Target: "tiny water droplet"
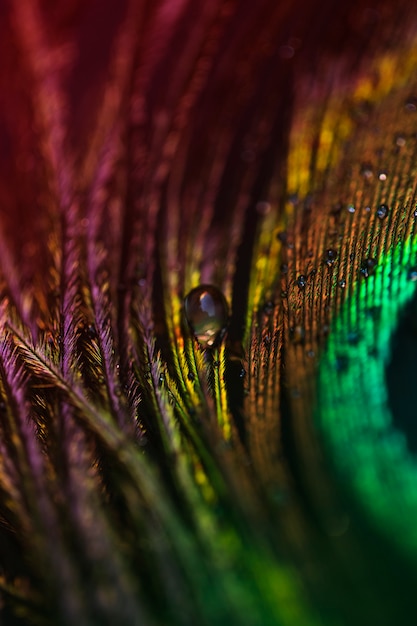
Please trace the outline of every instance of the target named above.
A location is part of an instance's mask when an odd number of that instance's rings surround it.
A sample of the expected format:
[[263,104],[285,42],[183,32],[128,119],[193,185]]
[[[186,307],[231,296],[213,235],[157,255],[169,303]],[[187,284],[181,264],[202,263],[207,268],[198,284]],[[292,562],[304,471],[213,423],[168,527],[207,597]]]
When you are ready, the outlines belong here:
[[307,283],[307,277],[304,275],[299,275],[297,278],[297,284],[300,289],[304,289]]
[[355,214],[355,206],[352,204],[348,204],[348,207],[347,208],[349,213],[353,214],[354,212]]
[[367,278],[374,273],[377,263],[376,259],[372,258],[366,258],[362,263],[360,269],[360,271],[365,278]]
[[417,208],[416,208],[413,213],[413,217],[416,218],[417,218]]
[[87,328],[87,333],[90,338],[93,339],[97,338],[97,332],[94,326],[95,325],[90,324]]
[[404,147],[406,144],[406,138],[402,135],[396,135],[395,140],[395,144],[399,147]]
[[405,109],[409,112],[416,112],[417,110],[417,99],[415,96],[411,96],[406,100],[405,105]]
[[286,60],[292,59],[294,55],[295,51],[293,47],[289,45],[281,45],[279,49],[279,55],[281,59]]
[[372,165],[368,163],[363,163],[360,169],[360,173],[366,180],[370,180],[373,176],[373,169]]
[[381,204],[377,209],[376,214],[378,218],[382,220],[386,218],[387,217],[389,212],[389,208],[387,204]]
[[263,338],[263,343],[267,346],[269,346],[271,342],[271,338],[270,334],[266,334]]
[[298,344],[304,342],[305,336],[305,329],[302,325],[297,325],[293,327],[290,327],[289,331],[290,335],[290,339],[293,343]]
[[332,207],[330,211],[331,215],[335,216],[335,217],[339,216],[342,210],[343,206],[341,202],[338,202]]
[[223,294],[219,289],[211,285],[200,285],[189,292],[184,301],[184,308],[187,321],[193,333],[200,344],[204,348],[213,346],[219,338],[227,325],[228,317],[228,306]]
[[358,333],[354,331],[350,331],[347,336],[347,340],[350,345],[357,345],[359,342],[360,337]]
[[388,176],[388,173],[384,170],[383,170],[378,173],[378,179],[381,181],[386,181]]
[[410,268],[407,275],[408,280],[409,280],[412,282],[417,282],[417,267],[415,266],[411,268]]
[[188,380],[191,382],[193,382],[195,379],[195,375],[191,372],[189,372],[187,376]]
[[341,372],[342,372],[346,371],[348,367],[349,361],[348,357],[345,355],[337,355],[336,358],[335,363],[335,367],[336,371]]
[[325,253],[324,260],[325,264],[329,267],[331,267],[335,262],[337,258],[338,254],[336,250],[332,249],[327,249]]
[[380,320],[381,314],[381,306],[372,306],[367,308],[365,312],[366,316],[367,317],[373,319],[376,321]]
[[345,289],[346,285],[346,281],[345,279],[341,279],[338,283],[339,287],[343,289]]
[[261,201],[256,204],[256,210],[259,215],[265,216],[270,213],[271,209],[271,204],[265,201]]
[[239,376],[240,378],[244,378],[246,375],[246,371],[243,367],[240,371]]

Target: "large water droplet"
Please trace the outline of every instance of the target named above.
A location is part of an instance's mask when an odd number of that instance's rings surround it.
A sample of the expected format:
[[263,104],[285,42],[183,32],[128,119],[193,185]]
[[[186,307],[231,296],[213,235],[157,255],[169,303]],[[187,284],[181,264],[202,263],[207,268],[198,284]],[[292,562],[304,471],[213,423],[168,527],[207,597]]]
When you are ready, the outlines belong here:
[[217,288],[211,285],[200,285],[189,292],[184,301],[184,308],[187,321],[193,333],[200,344],[204,348],[213,346],[227,325],[228,315],[228,305],[221,291]]

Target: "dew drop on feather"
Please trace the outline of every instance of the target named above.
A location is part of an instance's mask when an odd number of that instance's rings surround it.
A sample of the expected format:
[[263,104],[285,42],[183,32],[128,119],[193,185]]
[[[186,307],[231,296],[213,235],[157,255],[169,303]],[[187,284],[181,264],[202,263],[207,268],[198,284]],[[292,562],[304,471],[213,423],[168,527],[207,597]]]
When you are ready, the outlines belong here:
[[300,289],[304,289],[307,283],[307,277],[304,275],[300,275],[297,277],[297,281],[296,281],[299,288]]
[[336,260],[338,255],[336,250],[332,249],[327,249],[324,256],[324,261],[327,266],[330,267],[334,264]]
[[184,301],[184,306],[185,316],[191,330],[200,344],[204,348],[209,348],[213,347],[226,327],[228,319],[228,306],[225,297],[219,289],[211,285],[200,285],[189,292]]
[[360,269],[361,272],[364,277],[367,278],[374,273],[375,269],[377,265],[377,261],[375,259],[371,258],[366,258],[362,263]]
[[416,282],[417,280],[417,267],[413,267],[411,268],[410,268],[407,275],[409,281],[410,280],[412,282]]
[[377,209],[376,213],[377,217],[381,220],[385,219],[388,215],[389,211],[389,208],[387,204],[380,204]]

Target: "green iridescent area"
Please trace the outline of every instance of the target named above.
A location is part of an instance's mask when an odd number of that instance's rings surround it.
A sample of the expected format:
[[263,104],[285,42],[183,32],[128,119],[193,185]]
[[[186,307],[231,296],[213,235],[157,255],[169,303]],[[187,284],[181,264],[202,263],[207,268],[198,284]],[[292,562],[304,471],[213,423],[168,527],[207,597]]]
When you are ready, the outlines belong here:
[[315,420],[320,430],[327,450],[335,469],[346,488],[385,533],[389,539],[400,546],[408,555],[417,555],[417,527],[410,521],[417,518],[417,459],[408,449],[405,433],[395,428],[387,397],[386,369],[391,357],[393,336],[406,306],[416,293],[416,283],[410,279],[410,268],[414,266],[417,256],[417,239],[414,233],[414,216],[408,206],[404,211],[410,223],[411,234],[380,258],[374,274],[366,279],[358,280],[332,324],[326,348],[321,357],[318,378],[318,398],[315,413]]

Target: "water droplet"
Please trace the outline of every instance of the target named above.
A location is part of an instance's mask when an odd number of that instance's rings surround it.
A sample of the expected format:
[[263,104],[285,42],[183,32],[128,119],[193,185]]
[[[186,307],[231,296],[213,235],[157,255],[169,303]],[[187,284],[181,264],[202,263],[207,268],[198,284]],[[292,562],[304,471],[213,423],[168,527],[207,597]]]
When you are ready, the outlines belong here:
[[399,147],[404,147],[406,144],[406,138],[402,135],[396,135],[395,140],[395,144]]
[[417,267],[415,266],[411,268],[410,268],[407,275],[408,280],[409,280],[412,282],[417,282]]
[[246,375],[246,371],[243,367],[240,371],[239,376],[240,378],[244,378]]
[[384,170],[383,170],[378,173],[378,179],[381,181],[386,181],[388,176],[388,173]]
[[291,59],[294,55],[295,52],[293,47],[289,45],[281,45],[279,49],[279,54],[281,59],[287,60]]
[[269,315],[273,312],[274,308],[274,303],[271,301],[267,301],[265,304],[263,309],[265,314],[268,315]]
[[226,300],[220,290],[211,285],[200,285],[189,292],[184,301],[184,308],[187,321],[193,333],[200,344],[203,348],[212,347],[219,338],[227,325],[228,315],[228,306]]
[[416,208],[413,213],[413,217],[416,218],[417,218],[417,208]]
[[387,204],[381,204],[377,209],[376,214],[378,218],[382,220],[386,218],[387,217],[389,212],[389,208]]
[[348,204],[347,208],[349,213],[355,213],[355,206],[352,204]]
[[270,213],[271,209],[271,204],[265,201],[261,201],[256,204],[256,209],[257,213],[263,216],[265,216]]
[[300,344],[300,343],[304,342],[305,336],[305,329],[302,325],[297,325],[289,328],[290,338],[291,341],[296,344]]
[[341,279],[338,283],[339,287],[343,289],[345,289],[346,285],[346,281],[345,279]]
[[342,372],[346,371],[348,367],[349,361],[348,357],[345,355],[336,355],[335,366],[336,371],[341,372]]
[[406,100],[405,105],[405,109],[409,112],[416,112],[417,110],[417,99],[415,96],[411,96]]
[[297,278],[297,284],[300,289],[304,289],[307,283],[307,277],[304,275],[299,275]]
[[363,163],[360,169],[360,173],[366,180],[370,180],[373,176],[373,169],[372,165],[368,163]]
[[89,337],[89,338],[93,339],[97,338],[97,333],[95,328],[94,325],[90,324],[87,328],[87,333]]
[[350,345],[358,345],[360,337],[358,333],[359,332],[352,331],[350,332],[349,332],[347,336],[347,340]]
[[376,259],[372,258],[366,258],[362,263],[360,269],[360,271],[365,278],[367,278],[374,273],[377,263]]
[[338,254],[336,250],[332,249],[327,249],[325,253],[324,260],[325,264],[329,267],[333,265],[337,258]]
[[191,382],[193,382],[195,379],[195,375],[191,372],[189,372],[187,376],[188,380]]

